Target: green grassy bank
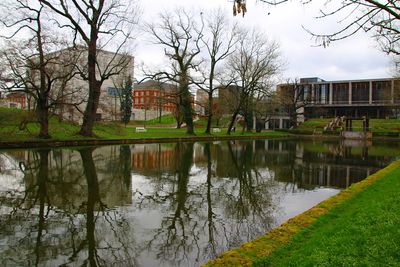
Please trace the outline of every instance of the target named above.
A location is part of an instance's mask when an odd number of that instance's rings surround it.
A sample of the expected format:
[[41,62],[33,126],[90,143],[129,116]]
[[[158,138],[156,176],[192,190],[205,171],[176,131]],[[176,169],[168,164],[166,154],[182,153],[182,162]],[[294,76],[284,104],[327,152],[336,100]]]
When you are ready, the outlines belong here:
[[209,262],[205,266],[348,266],[400,266],[400,211],[400,161],[397,161],[364,180],[343,191],[334,197],[330,198],[304,213],[292,219],[265,235],[238,248],[228,252],[213,261]]
[[[121,123],[115,122],[103,122],[95,124],[94,129],[95,138],[86,138],[77,134],[81,126],[69,122],[61,121],[55,116],[51,117],[49,123],[49,132],[52,139],[43,140],[38,138],[39,130],[39,124],[35,121],[34,114],[24,110],[0,108],[0,142],[46,142],[50,141],[91,140],[91,139],[100,140],[134,139],[169,138],[193,138],[193,136],[186,134],[186,128],[176,129],[170,118],[165,118],[158,124],[156,119],[145,123],[146,128],[146,132],[136,132],[134,128],[144,126],[143,122],[132,122],[126,126]],[[282,136],[288,134],[280,132],[244,133],[240,131],[236,131],[229,136],[234,137],[238,136],[242,137],[245,136],[251,137],[258,136]],[[202,121],[195,126],[196,137],[209,137],[210,135],[204,133],[205,129]],[[225,128],[220,128],[221,132],[212,132],[212,137],[224,137],[228,136]]]

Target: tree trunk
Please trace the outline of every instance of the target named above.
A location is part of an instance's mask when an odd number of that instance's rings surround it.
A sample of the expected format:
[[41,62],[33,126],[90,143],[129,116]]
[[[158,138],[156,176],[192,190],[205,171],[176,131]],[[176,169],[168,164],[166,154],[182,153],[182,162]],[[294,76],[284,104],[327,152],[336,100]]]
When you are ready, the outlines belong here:
[[238,114],[238,113],[239,112],[235,111],[232,116],[231,118],[230,125],[229,123],[227,134],[230,135],[232,130],[232,128],[234,125],[236,118]]
[[93,137],[93,129],[100,97],[100,91],[102,82],[97,80],[96,75],[96,62],[97,49],[96,45],[97,41],[97,33],[93,30],[91,33],[91,41],[88,46],[88,72],[89,94],[88,102],[84,112],[83,121],[79,134],[83,136],[89,137]]
[[208,134],[210,134],[211,130],[212,118],[213,114],[212,109],[213,105],[212,92],[209,93],[208,109],[209,107],[208,115],[207,124],[205,133]]
[[191,104],[190,100],[185,99],[183,107],[184,107],[184,117],[187,129],[187,134],[189,134],[193,135],[194,133],[193,113],[192,111]]
[[191,96],[189,91],[188,86],[185,86],[182,91],[182,104],[183,110],[184,120],[186,124],[187,130],[187,134],[189,134],[194,135],[194,131],[193,114],[191,100]]
[[39,125],[40,125],[39,138],[48,139],[50,138],[49,131],[49,118],[48,120],[49,114],[47,105],[46,100],[42,99],[38,99],[37,109],[36,113],[37,113]]
[[96,86],[92,85],[91,87],[89,84],[89,97],[87,105],[84,113],[82,126],[81,127],[79,134],[83,136],[90,137],[94,136],[93,132],[93,128],[96,117],[97,109],[99,101],[100,95],[100,85],[97,85],[98,81],[95,81]]

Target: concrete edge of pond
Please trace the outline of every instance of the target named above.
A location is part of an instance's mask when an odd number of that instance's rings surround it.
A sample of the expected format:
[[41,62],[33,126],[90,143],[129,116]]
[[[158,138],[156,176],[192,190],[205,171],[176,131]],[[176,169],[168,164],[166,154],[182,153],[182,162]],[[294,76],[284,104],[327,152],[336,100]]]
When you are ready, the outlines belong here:
[[0,149],[25,148],[42,148],[67,147],[107,145],[139,144],[154,143],[186,142],[207,141],[241,140],[269,139],[282,138],[286,138],[291,137],[291,135],[281,134],[276,135],[254,136],[193,136],[173,138],[143,138],[121,139],[100,139],[78,140],[65,140],[61,141],[51,140],[29,141],[21,142],[14,142],[0,141]]
[[267,256],[279,248],[287,244],[296,233],[312,224],[318,217],[328,212],[339,204],[353,197],[367,187],[396,169],[400,167],[400,160],[394,162],[363,180],[350,186],[336,195],[325,200],[303,213],[290,219],[281,225],[254,240],[243,244],[239,247],[225,252],[215,259],[208,262],[203,265],[204,267],[219,266],[251,266],[252,264],[257,258]]
[[[69,147],[107,145],[137,144],[156,143],[183,142],[210,141],[239,140],[271,139],[282,138],[307,139],[320,140],[334,140],[343,139],[339,136],[311,135],[285,134],[279,134],[275,135],[244,136],[197,136],[162,138],[142,138],[120,139],[99,139],[77,140],[49,140],[27,141],[22,142],[20,141],[0,141],[0,149],[27,148],[40,148]],[[381,137],[372,138],[372,141],[399,141],[399,138]]]

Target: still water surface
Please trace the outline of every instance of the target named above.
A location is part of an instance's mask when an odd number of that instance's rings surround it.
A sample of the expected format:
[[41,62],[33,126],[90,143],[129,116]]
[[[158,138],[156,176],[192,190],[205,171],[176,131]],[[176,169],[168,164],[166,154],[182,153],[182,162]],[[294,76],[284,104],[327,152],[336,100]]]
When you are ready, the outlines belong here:
[[4,266],[197,266],[225,251],[257,237],[353,183],[361,180],[389,163],[400,155],[399,145],[395,143],[363,146],[356,143],[280,140],[259,140],[251,141],[130,145],[78,148],[23,150],[0,150],[0,258]]

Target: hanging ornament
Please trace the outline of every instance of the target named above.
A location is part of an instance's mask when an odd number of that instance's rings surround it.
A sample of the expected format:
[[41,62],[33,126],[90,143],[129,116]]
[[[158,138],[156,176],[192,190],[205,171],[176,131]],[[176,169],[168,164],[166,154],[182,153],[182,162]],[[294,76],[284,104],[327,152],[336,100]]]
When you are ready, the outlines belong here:
[[239,14],[242,13],[243,18],[246,12],[247,12],[246,1],[244,0],[234,0],[233,7],[233,15],[236,16],[239,12]]

